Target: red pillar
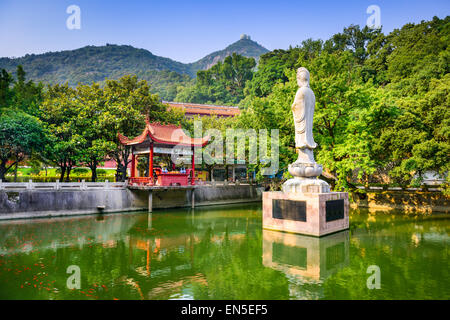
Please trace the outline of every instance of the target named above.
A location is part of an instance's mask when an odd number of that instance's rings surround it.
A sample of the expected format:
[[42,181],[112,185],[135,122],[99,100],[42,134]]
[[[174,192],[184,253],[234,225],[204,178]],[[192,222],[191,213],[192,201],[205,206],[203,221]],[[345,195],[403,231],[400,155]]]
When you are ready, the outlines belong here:
[[195,147],[192,147],[192,174],[191,185],[194,185],[195,183]]
[[150,146],[149,163],[149,176],[151,180],[150,180],[153,185],[153,143],[151,143]]
[[132,155],[131,168],[131,178],[134,178],[136,174],[135,169],[136,171],[136,157],[133,153]]

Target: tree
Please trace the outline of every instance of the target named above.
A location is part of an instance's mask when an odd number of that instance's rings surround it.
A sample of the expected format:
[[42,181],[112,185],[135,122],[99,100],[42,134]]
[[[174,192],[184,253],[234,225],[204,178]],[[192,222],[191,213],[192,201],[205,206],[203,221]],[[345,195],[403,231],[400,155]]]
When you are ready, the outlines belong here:
[[385,127],[380,138],[382,147],[392,155],[393,167],[390,174],[403,183],[409,183],[415,175],[421,180],[425,172],[432,171],[437,173],[444,177],[450,169],[450,108],[450,74],[446,74],[442,79],[431,79],[429,86],[429,91],[422,96],[404,97],[396,100],[400,109],[400,114],[395,120],[391,127]]
[[222,138],[222,141],[215,141],[215,139],[218,139],[215,134],[209,133],[211,138],[207,146],[203,148],[211,148],[213,143],[215,142],[222,147],[222,159],[219,154],[215,154],[215,152],[212,152],[211,159],[203,157],[202,162],[202,167],[205,167],[209,174],[209,179],[212,180],[212,170],[219,165],[223,165],[225,166],[227,178],[228,178],[228,167],[225,160],[226,156],[226,148],[223,148],[225,142],[226,134],[226,130],[232,128],[236,126],[237,122],[236,118],[229,117],[225,118],[220,118],[215,115],[210,116],[196,116],[188,121],[186,128],[190,131],[191,137],[194,137],[194,128],[195,122],[201,122],[202,131],[202,136],[207,136],[209,130],[213,130],[220,134]]
[[177,94],[176,101],[203,103],[228,104],[235,104],[244,98],[244,89],[246,82],[252,79],[254,67],[257,65],[253,58],[249,58],[233,53],[232,55],[225,58],[223,62],[219,62],[207,70],[201,70],[197,72],[197,80],[195,85],[186,87]]
[[[259,62],[258,69],[251,80],[247,82],[247,85],[244,92],[247,97],[249,96],[264,97],[271,93],[274,86],[278,83],[286,83],[289,79],[285,72],[300,67],[299,61],[308,61],[318,56],[323,51],[323,41],[310,39],[302,41],[301,45],[294,48],[291,47],[287,50],[278,49],[267,53],[261,56]],[[243,105],[245,108],[245,103]]]
[[107,80],[106,85],[103,91],[105,107],[104,111],[98,115],[99,119],[99,124],[103,129],[107,141],[115,144],[115,147],[109,154],[118,164],[116,175],[117,181],[125,181],[127,174],[127,169],[128,165],[131,161],[131,148],[120,144],[116,135],[120,133],[128,137],[134,137],[141,133],[145,124],[145,117],[148,116],[151,122],[172,123],[180,123],[183,118],[183,114],[175,110],[167,110],[167,106],[163,105],[159,100],[158,96],[150,93],[149,87],[148,83],[144,80],[139,81],[136,76],[125,76],[117,80]]
[[76,106],[77,110],[75,119],[76,127],[79,132],[81,148],[79,148],[79,157],[80,163],[87,165],[91,170],[91,181],[94,182],[97,180],[97,166],[106,159],[107,154],[113,151],[116,145],[112,141],[108,141],[108,133],[105,126],[100,121],[99,115],[105,112],[105,101],[103,91],[98,84],[94,83],[90,86],[86,85],[80,85],[76,88],[77,102]]
[[7,172],[18,163],[29,157],[34,153],[38,153],[42,151],[46,142],[45,134],[41,125],[37,119],[33,117],[20,112],[9,112],[2,115],[0,119],[0,179],[4,180]]
[[337,52],[348,51],[352,52],[356,60],[359,64],[363,64],[367,57],[367,47],[373,39],[374,39],[381,33],[381,29],[371,29],[367,26],[361,29],[359,25],[351,25],[348,27],[344,28],[343,32],[333,35],[331,39],[327,40],[324,45],[324,50],[330,53]]
[[49,143],[46,145],[44,157],[61,168],[61,173],[60,180],[63,180],[66,173],[66,181],[70,181],[70,170],[80,161],[80,151],[84,141],[78,129],[76,120],[78,116],[78,103],[76,97],[76,90],[69,87],[66,83],[65,85],[48,86],[45,94],[43,103],[40,105],[39,112],[40,118],[43,122],[48,133],[49,139]]
[[33,115],[37,115],[38,111],[38,106],[41,102],[43,97],[42,94],[43,85],[40,83],[36,85],[32,80],[26,81],[26,74],[22,66],[20,64],[17,68],[17,80],[14,84],[13,89],[14,94],[14,98],[12,103],[14,107],[27,113]]
[[11,106],[14,95],[14,93],[11,87],[12,82],[13,84],[13,79],[12,75],[8,73],[5,69],[2,69],[0,75],[0,114],[5,110]]
[[[315,152],[316,160],[324,165],[326,174],[337,188],[354,188],[354,176],[360,179],[364,174],[369,174],[375,171],[377,163],[376,140],[381,134],[381,130],[385,121],[393,111],[392,107],[383,99],[383,92],[378,90],[370,83],[364,83],[360,77],[360,68],[353,54],[349,51],[330,53],[323,51],[320,55],[308,60],[299,59],[298,64],[307,68],[311,73],[311,87],[316,97],[316,106],[314,118],[314,137],[319,146]],[[289,81],[276,84],[269,95],[263,98],[254,97],[246,100],[246,111],[242,113],[240,123],[245,126],[255,128],[279,129],[280,143],[280,167],[284,168],[296,159],[294,137],[294,124],[292,120],[291,103],[298,87],[296,81],[296,70],[291,70],[285,74]]]

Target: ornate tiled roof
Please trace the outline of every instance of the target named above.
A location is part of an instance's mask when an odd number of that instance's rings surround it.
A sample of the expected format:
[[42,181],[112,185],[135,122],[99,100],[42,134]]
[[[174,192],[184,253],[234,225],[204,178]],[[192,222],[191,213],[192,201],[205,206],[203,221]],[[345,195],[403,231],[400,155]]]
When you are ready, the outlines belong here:
[[177,108],[183,110],[186,114],[190,114],[195,115],[195,114],[202,115],[215,115],[225,117],[230,117],[235,116],[240,114],[240,111],[238,107],[228,106],[213,105],[203,104],[187,103],[175,102],[171,102],[163,101],[163,103],[169,105],[170,108]]
[[209,136],[201,138],[192,138],[186,135],[182,129],[181,126],[177,126],[172,124],[162,124],[158,122],[150,123],[148,117],[146,120],[146,125],[143,131],[140,135],[136,137],[131,139],[119,133],[118,134],[118,138],[121,144],[126,145],[134,145],[139,144],[145,141],[146,137],[148,136],[154,141],[161,144],[177,145],[190,146],[205,146],[209,140]]

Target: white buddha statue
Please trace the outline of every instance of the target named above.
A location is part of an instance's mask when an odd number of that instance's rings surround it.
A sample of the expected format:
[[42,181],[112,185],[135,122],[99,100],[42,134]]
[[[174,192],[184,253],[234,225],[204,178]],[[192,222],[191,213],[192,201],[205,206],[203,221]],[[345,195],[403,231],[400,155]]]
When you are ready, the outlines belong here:
[[315,96],[309,85],[310,74],[306,68],[302,67],[297,70],[297,81],[299,88],[297,92],[291,108],[293,113],[295,128],[295,145],[298,156],[297,160],[288,167],[289,173],[295,177],[289,180],[284,183],[283,188],[284,192],[329,192],[329,185],[324,181],[316,179],[322,172],[322,166],[315,162],[313,151],[318,145],[314,140],[313,135],[313,120],[315,105]]
[[291,108],[293,112],[295,127],[295,144],[297,150],[308,149],[313,149],[317,147],[317,145],[314,140],[312,131],[314,110],[315,106],[315,96],[309,85],[309,72],[306,68],[302,67],[297,70],[297,81],[299,88],[297,91],[294,101]]

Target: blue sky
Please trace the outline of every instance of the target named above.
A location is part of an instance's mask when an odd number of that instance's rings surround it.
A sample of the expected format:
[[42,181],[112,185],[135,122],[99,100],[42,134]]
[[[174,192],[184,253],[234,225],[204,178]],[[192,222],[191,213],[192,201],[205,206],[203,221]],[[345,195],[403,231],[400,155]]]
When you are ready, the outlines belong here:
[[[98,0],[0,0],[0,57],[22,56],[28,53],[38,53],[74,49],[87,45],[124,44],[146,49],[157,55],[168,57],[181,62],[193,62],[214,51],[222,49],[229,44],[238,40],[242,33],[248,34],[256,41],[271,50],[279,48],[283,49],[299,44],[307,38],[326,39],[351,24],[365,25],[368,17],[366,10],[369,5],[379,5],[381,12],[381,22],[385,34],[406,23],[432,19],[433,15],[442,18],[450,14],[450,0],[409,1],[381,0],[326,1],[312,0],[307,1],[279,0],[240,1],[232,0],[219,1],[191,0],[176,1],[134,0],[110,1]],[[68,5],[78,5],[81,10],[81,30],[69,30],[66,26],[66,21],[69,16],[66,12]]]

